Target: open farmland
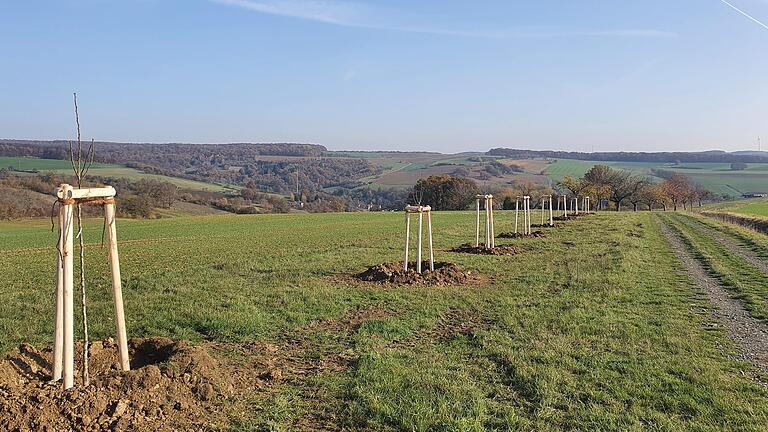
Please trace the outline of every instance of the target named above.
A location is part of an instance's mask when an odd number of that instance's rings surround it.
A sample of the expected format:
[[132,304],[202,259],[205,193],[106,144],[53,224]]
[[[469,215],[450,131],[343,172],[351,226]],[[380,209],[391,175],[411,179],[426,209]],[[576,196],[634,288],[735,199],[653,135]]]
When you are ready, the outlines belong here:
[[[128,167],[110,164],[94,163],[89,172],[93,176],[116,178],[125,178],[130,180],[149,179],[172,183],[182,189],[217,192],[232,191],[233,187],[226,187],[218,184],[208,183],[175,177],[146,173]],[[72,169],[71,162],[66,160],[44,159],[16,157],[0,157],[0,168],[10,167],[18,174],[37,172],[50,172],[62,175],[72,175]]]
[[[445,252],[474,238],[474,213],[437,211],[434,216],[436,259],[453,262],[483,277],[456,287],[386,287],[357,281],[349,276],[376,264],[401,259],[403,222],[401,213],[363,213],[308,215],[207,216],[146,221],[119,220],[118,227],[129,335],[183,338],[210,350],[217,358],[256,372],[260,379],[235,381],[244,391],[236,397],[216,399],[217,409],[209,419],[215,429],[252,430],[645,430],[763,430],[768,419],[768,390],[758,384],[760,374],[746,361],[732,354],[739,349],[720,325],[712,325],[708,301],[685,273],[660,228],[669,224],[702,254],[719,256],[721,247],[700,236],[697,218],[651,213],[605,213],[565,222],[538,239],[499,240],[499,244],[517,244],[523,252],[513,256],[481,256]],[[0,350],[5,354],[24,341],[43,347],[52,343],[54,243],[48,220],[0,223],[0,264],[5,270],[0,290]],[[106,253],[98,247],[102,226],[94,219],[87,230],[91,337],[99,339],[113,335]],[[733,252],[726,258],[742,267],[722,276],[746,297],[756,317],[765,313],[765,287],[747,280],[755,271]],[[497,212],[497,232],[510,230],[513,214]],[[713,271],[730,271],[713,261]]]

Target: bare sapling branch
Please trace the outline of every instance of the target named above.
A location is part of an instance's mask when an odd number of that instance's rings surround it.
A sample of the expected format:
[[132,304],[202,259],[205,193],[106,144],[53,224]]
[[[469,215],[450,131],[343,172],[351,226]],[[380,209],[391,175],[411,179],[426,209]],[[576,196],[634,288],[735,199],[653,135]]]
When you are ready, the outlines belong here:
[[[83,333],[84,342],[83,345],[83,363],[82,367],[83,383],[86,387],[90,383],[89,368],[89,341],[87,311],[87,302],[84,265],[85,263],[85,257],[82,221],[82,208],[80,203],[77,203],[76,208],[77,230],[78,228],[77,236],[79,243],[80,284],[81,296],[81,306]],[[92,139],[89,149],[84,156],[82,146],[79,113],[77,102],[77,94],[74,92],[74,105],[77,135],[77,155],[75,156],[73,149],[72,142],[69,143],[70,155],[70,159],[77,183],[78,189],[82,188],[82,183],[93,163],[94,155],[94,142]]]

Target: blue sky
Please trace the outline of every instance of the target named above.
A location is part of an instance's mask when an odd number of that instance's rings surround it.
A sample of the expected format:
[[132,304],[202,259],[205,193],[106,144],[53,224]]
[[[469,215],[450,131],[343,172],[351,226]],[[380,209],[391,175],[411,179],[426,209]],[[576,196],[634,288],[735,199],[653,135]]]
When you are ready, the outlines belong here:
[[759,134],[768,148],[768,26],[768,0],[696,0],[556,0],[548,1],[418,0],[360,1],[270,0],[5,0],[0,5],[0,138],[65,139],[73,136],[71,92],[78,91],[84,136],[101,140],[148,142],[314,142],[336,149],[417,150],[455,152],[504,147],[590,151],[738,150],[754,148]]

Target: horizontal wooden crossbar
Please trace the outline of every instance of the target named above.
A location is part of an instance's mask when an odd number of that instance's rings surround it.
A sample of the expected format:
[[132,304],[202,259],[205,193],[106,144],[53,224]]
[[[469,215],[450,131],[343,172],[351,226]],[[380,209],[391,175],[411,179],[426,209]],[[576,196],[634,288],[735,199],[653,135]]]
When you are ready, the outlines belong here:
[[68,186],[70,185],[62,185],[56,189],[56,196],[61,200],[91,200],[101,198],[111,198],[115,196],[116,192],[114,188],[110,186],[99,188],[90,188],[74,189]]
[[432,211],[430,206],[415,206],[409,205],[405,207],[405,211],[409,213],[421,213],[428,212]]

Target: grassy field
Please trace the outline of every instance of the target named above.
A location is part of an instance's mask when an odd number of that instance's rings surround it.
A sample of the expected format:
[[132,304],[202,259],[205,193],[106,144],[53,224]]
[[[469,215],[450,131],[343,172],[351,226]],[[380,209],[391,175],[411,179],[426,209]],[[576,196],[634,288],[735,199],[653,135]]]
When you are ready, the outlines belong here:
[[759,217],[768,218],[768,199],[762,198],[754,198],[756,199],[736,200],[738,201],[714,203],[705,205],[704,210],[710,210],[725,211],[733,213]]
[[[168,176],[144,173],[135,169],[117,165],[95,163],[90,171],[91,175],[97,176],[138,180],[143,178],[169,182],[183,189],[198,190],[217,192],[232,191],[231,187]],[[10,167],[22,173],[35,171],[44,172],[51,172],[64,175],[73,173],[70,161],[61,160],[9,157],[0,157],[0,168]]]
[[[436,259],[453,262],[488,277],[470,285],[445,288],[402,287],[386,288],[356,282],[347,276],[379,263],[400,259],[402,222],[401,214],[361,214],[209,216],[148,221],[119,220],[125,298],[130,336],[159,335],[240,346],[258,340],[285,347],[287,333],[324,319],[342,319],[360,311],[376,311],[347,337],[320,329],[309,337],[310,349],[337,352],[354,359],[346,368],[281,384],[267,392],[255,389],[246,410],[230,413],[234,430],[281,430],[312,429],[312,419],[330,419],[337,428],[377,430],[764,430],[768,417],[768,393],[744,375],[749,366],[732,358],[732,346],[720,329],[707,329],[691,305],[702,301],[681,270],[650,213],[602,214],[569,222],[540,239],[506,241],[520,244],[525,253],[507,258],[456,254],[445,251],[474,237],[473,213],[435,213]],[[0,223],[0,265],[4,270],[0,293],[0,351],[6,352],[24,340],[38,345],[51,343],[54,239],[47,221]],[[88,253],[92,332],[97,339],[112,335],[111,310],[105,251],[92,247]],[[101,224],[92,220],[84,235],[95,246],[100,238]],[[497,232],[510,229],[511,214],[497,214]],[[673,221],[693,237],[682,221]]]
[[743,204],[745,205],[734,207],[733,212],[753,216],[757,216],[761,217],[768,218],[768,200],[760,200],[754,201],[754,200]]

